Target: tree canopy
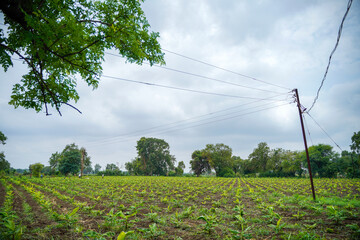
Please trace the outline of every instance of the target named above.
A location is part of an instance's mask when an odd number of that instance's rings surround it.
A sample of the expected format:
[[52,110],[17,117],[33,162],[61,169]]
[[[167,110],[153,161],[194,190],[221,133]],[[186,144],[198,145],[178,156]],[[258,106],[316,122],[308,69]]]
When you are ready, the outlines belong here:
[[20,106],[27,109],[31,108],[38,112],[45,108],[45,113],[49,114],[48,105],[56,109],[61,116],[60,107],[64,104],[76,108],[69,103],[80,99],[76,89],[77,77],[81,77],[90,87],[97,88],[102,71],[102,63],[104,59],[105,49],[116,49],[120,55],[126,58],[129,62],[141,64],[146,60],[152,65],[156,63],[165,64],[158,40],[159,33],[149,31],[150,26],[141,7],[142,0],[69,0],[62,1],[54,0],[3,0],[0,5],[0,9],[4,15],[5,29],[0,29],[0,63],[5,71],[13,64],[12,56],[17,56],[28,66],[29,72],[22,76],[21,82],[14,85],[11,97],[10,104],[16,108]]
[[136,150],[137,148],[138,155],[133,161],[125,164],[125,168],[129,171],[130,174],[139,175],[167,175],[169,171],[175,169],[174,165],[175,161],[175,157],[170,154],[169,145],[166,141],[162,139],[152,138],[148,138],[142,137],[137,143]]
[[3,145],[7,144],[6,143],[7,138],[0,130],[0,143]]
[[265,171],[266,169],[266,167],[270,157],[270,149],[267,144],[268,143],[262,142],[260,143],[259,143],[257,148],[255,148],[251,154],[250,153],[249,158],[254,166],[255,170],[260,171]]
[[[2,171],[9,172],[10,168],[10,163],[5,159],[5,155],[3,151],[1,151],[0,154],[0,171]],[[7,144],[6,143],[7,138],[0,130],[0,143],[3,145]]]
[[227,174],[233,175],[234,174],[232,168],[233,168],[232,149],[228,146],[224,144],[220,143],[216,144],[207,144],[205,149],[204,150],[208,156],[209,163],[211,167],[215,170],[216,174],[216,176],[220,176],[221,177],[226,175]]
[[34,163],[36,164],[31,164],[29,167],[30,172],[31,172],[34,177],[40,177],[41,172],[44,167],[44,165],[40,163]]
[[192,154],[190,162],[191,169],[196,175],[198,177],[202,174],[211,170],[210,164],[209,163],[208,156],[205,151],[195,150]]
[[91,167],[91,161],[89,156],[84,148],[80,149],[79,148],[75,143],[71,143],[73,144],[66,145],[64,149],[61,153],[61,154],[57,152],[53,154],[52,155],[49,160],[50,165],[52,169],[52,171],[57,171],[57,170],[63,174],[66,175],[70,173],[74,174],[78,173],[81,169],[81,151],[84,151],[84,167],[86,168]]
[[49,160],[50,167],[52,172],[56,172],[59,171],[59,164],[62,157],[61,153],[57,152],[56,152],[52,154]]
[[351,136],[352,144],[350,145],[350,149],[355,153],[359,155],[360,155],[360,131],[356,132],[358,133],[354,132],[354,133],[352,137]]
[[99,164],[95,164],[94,169],[95,174],[97,174],[101,169],[101,165]]

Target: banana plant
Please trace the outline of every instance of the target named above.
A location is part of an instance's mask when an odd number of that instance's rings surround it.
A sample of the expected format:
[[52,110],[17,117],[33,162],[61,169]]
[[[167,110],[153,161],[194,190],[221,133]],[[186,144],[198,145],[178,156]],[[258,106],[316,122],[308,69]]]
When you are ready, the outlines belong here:
[[126,236],[130,235],[134,233],[134,231],[124,232],[125,231],[122,232],[118,235],[117,240],[125,240]]
[[73,226],[78,220],[76,215],[74,215],[78,212],[79,208],[78,206],[77,208],[75,208],[70,212],[66,214],[62,214],[58,215],[58,222],[62,225],[68,227],[73,227]]
[[277,224],[276,225],[272,224],[271,224],[268,226],[274,229],[276,234],[278,234],[286,225],[286,223],[281,223],[282,218],[280,218],[277,222]]
[[332,206],[328,206],[327,209],[327,214],[329,219],[332,220],[333,220],[338,224],[342,221],[346,219],[346,212],[342,210],[339,210],[338,207]]
[[206,233],[210,234],[214,231],[214,227],[218,226],[217,225],[217,220],[216,222],[217,216],[215,215],[203,215],[198,217],[198,220],[204,220],[205,222],[205,224],[203,224],[203,229]]

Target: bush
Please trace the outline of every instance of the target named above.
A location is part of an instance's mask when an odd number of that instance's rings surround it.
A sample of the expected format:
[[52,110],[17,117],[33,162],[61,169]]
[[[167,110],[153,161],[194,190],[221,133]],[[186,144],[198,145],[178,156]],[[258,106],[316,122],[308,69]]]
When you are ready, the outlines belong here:
[[235,177],[235,175],[234,171],[230,168],[225,168],[221,170],[220,170],[218,174],[216,175],[219,177]]

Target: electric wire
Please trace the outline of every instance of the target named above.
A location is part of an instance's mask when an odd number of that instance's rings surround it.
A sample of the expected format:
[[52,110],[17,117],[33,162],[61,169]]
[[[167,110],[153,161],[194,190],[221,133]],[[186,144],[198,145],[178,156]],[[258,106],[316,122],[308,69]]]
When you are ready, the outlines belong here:
[[[221,119],[213,120],[203,123],[201,123],[194,125],[187,126],[177,127],[166,129],[161,130],[154,132],[151,133],[153,137],[153,135],[158,135],[173,132],[179,131],[183,130],[202,126],[222,121],[231,120],[229,119],[239,118],[248,115],[256,113],[263,111],[280,107],[291,104],[289,103],[286,103],[278,105],[269,107],[258,110],[253,111],[233,116],[227,117]],[[112,144],[122,142],[127,142],[136,139],[140,136],[146,135],[147,134],[142,134],[140,135],[134,136],[113,140],[111,141],[98,143],[93,146],[97,147],[95,146],[100,146],[106,144]],[[197,122],[193,122],[192,124],[193,124]]]
[[306,119],[304,114],[302,114],[303,120],[304,118],[305,126],[305,127],[308,133],[309,138],[310,138],[311,143],[312,147],[314,145],[313,142],[310,132]]
[[[113,79],[121,81],[129,82],[134,83],[141,84],[145,85],[158,87],[172,89],[177,90],[190,92],[204,94],[208,95],[212,95],[224,97],[238,98],[243,99],[248,99],[259,100],[263,98],[249,97],[245,97],[236,95],[232,95],[219,93],[202,91],[198,90],[183,88],[166,85],[159,84],[147,82],[140,81],[136,80],[132,80],[124,78],[117,77],[105,75],[102,75],[102,77]],[[279,100],[268,100],[271,101],[281,101]],[[284,95],[286,94],[288,93],[284,93]]]
[[242,77],[250,79],[256,81],[273,86],[275,86],[283,89],[290,90],[292,90],[286,87],[264,81],[247,75],[243,74],[230,70],[202,61],[189,57],[186,56],[166,49],[162,48],[163,51],[179,56],[196,62],[209,66],[215,68],[231,73]]
[[[203,119],[198,120],[189,122],[185,120],[186,121],[179,121],[178,123],[168,124],[163,125],[159,127],[148,128],[148,129],[141,131],[137,131],[133,132],[130,134],[120,135],[115,138],[122,138],[128,136],[137,135],[141,135],[153,133],[159,131],[169,130],[170,129],[179,127],[183,125],[198,123],[224,117],[233,115],[244,111],[259,108],[272,104],[274,103],[267,103],[262,105],[248,108],[237,111],[224,114],[217,116],[210,117]],[[154,129],[159,129],[160,127],[160,130],[156,130]],[[194,120],[195,118],[191,119]],[[110,141],[112,140],[107,140]]]
[[325,128],[322,128],[320,124],[307,112],[306,112],[309,117],[317,124],[315,125],[319,125],[318,126],[328,137],[341,151],[343,151],[342,149],[335,141],[324,129]]
[[258,110],[237,115],[220,119],[207,122],[191,126],[187,127],[183,127],[183,128],[166,131],[164,131],[157,134],[162,134],[176,131],[181,130],[183,130],[196,127],[202,126],[218,122],[232,119],[241,117],[252,114],[267,110],[272,109],[283,106],[287,105],[290,103],[286,103],[274,106],[273,106]]
[[[257,100],[251,102],[228,108],[216,111],[193,117],[178,121],[166,124],[164,124],[135,131],[123,134],[121,134],[117,136],[103,139],[94,141],[91,142],[97,142],[97,143],[105,141],[109,141],[128,136],[132,136],[132,135],[148,133],[149,131],[157,129],[171,126],[176,125],[187,124],[185,123],[196,119],[200,119],[208,116],[212,116],[205,119],[199,121],[202,121],[220,117],[225,115],[222,115],[214,117],[214,115],[224,112],[228,111],[245,106],[250,105],[261,102],[263,100]],[[225,114],[226,115],[228,115],[236,113],[244,110],[243,108],[242,110]],[[251,107],[253,108],[257,108],[263,106],[268,105],[269,103],[258,106]],[[270,98],[274,98],[278,96],[272,96],[274,97],[270,97]]]
[[[175,72],[192,76],[209,80],[223,83],[231,85],[249,89],[261,91],[266,92],[275,93],[279,93],[279,92],[263,89],[259,88],[251,87],[243,85],[236,83],[231,82],[218,79],[205,76],[198,74],[188,72],[181,70],[176,69],[163,66],[154,64],[155,65],[150,65],[150,63],[146,62],[143,63],[151,66]],[[125,58],[118,54],[108,53],[110,52],[105,52],[105,54],[121,58]]]
[[327,66],[322,80],[319,88],[318,88],[316,96],[311,106],[307,111],[308,112],[310,112],[312,108],[313,108],[319,97],[320,91],[323,86],[325,80],[327,76],[329,68],[331,63],[332,57],[338,46],[341,36],[344,22],[347,16],[352,4],[353,0],[349,0],[346,11],[341,22],[338,32],[337,40],[334,48],[331,53],[329,57]]

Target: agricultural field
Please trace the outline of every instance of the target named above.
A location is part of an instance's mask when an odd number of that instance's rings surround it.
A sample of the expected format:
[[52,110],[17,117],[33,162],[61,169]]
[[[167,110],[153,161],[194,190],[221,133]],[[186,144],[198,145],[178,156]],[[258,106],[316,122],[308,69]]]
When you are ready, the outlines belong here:
[[314,179],[317,201],[313,201],[308,179],[262,178],[220,178],[150,177],[103,177],[92,176],[81,178],[45,177],[47,178],[4,177],[0,179],[0,221],[1,239],[360,239],[360,179]]

